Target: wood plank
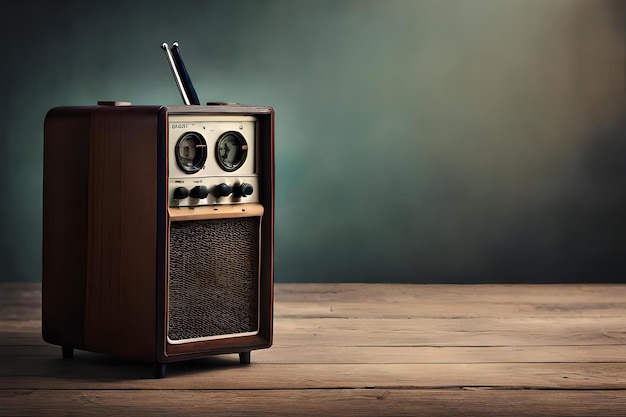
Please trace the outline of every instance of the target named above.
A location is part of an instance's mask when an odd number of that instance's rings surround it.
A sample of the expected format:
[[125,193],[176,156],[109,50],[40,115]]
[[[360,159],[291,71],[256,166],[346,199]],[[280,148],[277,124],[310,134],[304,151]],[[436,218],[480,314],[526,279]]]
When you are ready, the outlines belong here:
[[[361,364],[365,363],[378,364],[395,364],[412,363],[416,364],[437,363],[558,363],[615,363],[626,362],[626,349],[625,345],[587,346],[516,346],[494,347],[420,347],[408,346],[404,347],[370,346],[355,347],[351,346],[289,346],[275,345],[269,349],[260,350],[253,353],[254,362],[268,364]],[[60,347],[47,344],[43,341],[37,345],[0,346],[0,365],[6,369],[15,366],[24,370],[33,365],[29,362],[36,358],[55,360],[61,357]],[[76,356],[89,358],[93,354],[77,350]]]
[[[308,350],[317,347],[332,346],[336,348],[363,347],[513,347],[547,346],[558,347],[578,346],[582,348],[590,346],[622,346],[626,344],[626,331],[621,317],[600,318],[585,319],[578,318],[568,319],[464,319],[423,319],[401,320],[369,319],[350,320],[338,319],[303,319],[275,320],[275,346],[286,347],[306,346]],[[0,345],[40,345],[45,344],[41,338],[40,321],[0,321]]]
[[405,302],[433,302],[447,304],[454,304],[459,302],[484,303],[528,303],[546,305],[598,302],[603,303],[623,303],[626,292],[626,284],[508,284],[504,285],[498,284],[459,285],[449,284],[420,285],[412,284],[369,284],[355,283],[335,284],[331,283],[311,284],[278,283],[275,290],[276,299],[285,302],[333,302],[337,301],[350,302],[371,302],[390,306]]
[[354,318],[365,317],[388,318],[419,317],[448,318],[527,316],[532,317],[547,317],[604,316],[626,313],[626,285],[512,285],[508,286],[490,285],[472,285],[466,286],[444,285],[356,284],[279,284],[276,288],[276,312],[278,317],[321,317]]
[[[283,320],[276,318],[274,326],[274,344],[284,346],[372,346],[424,346],[475,346],[579,346],[602,345],[626,345],[626,328],[622,317],[610,317],[601,319],[591,318],[528,319],[524,318],[498,319],[494,318],[482,319],[411,319],[399,320],[377,319],[297,319]],[[32,343],[40,344],[41,333],[39,321],[0,321],[0,332],[3,345],[14,344]]]
[[144,416],[163,415],[208,416],[213,415],[232,416],[429,416],[504,417],[508,416],[521,417],[598,416],[609,417],[626,415],[626,391],[511,391],[455,388],[441,390],[379,389],[305,390],[274,390],[242,391],[218,390],[170,391],[156,390],[134,391],[104,390],[55,390],[51,391],[15,390],[0,391],[0,415],[25,416],[37,415],[42,416],[73,415],[88,416],[115,415]]
[[[363,284],[276,284],[275,301],[276,317],[361,317],[400,318],[404,316],[427,317],[472,317],[477,316],[496,317],[522,314],[526,316],[602,316],[626,313],[626,285],[541,285],[513,286],[473,285],[469,286],[437,285]],[[40,284],[0,283],[0,319],[16,318],[31,319],[40,319],[41,297]]]
[[41,283],[0,283],[0,320],[41,320]]
[[277,320],[275,327],[275,340],[277,344],[286,345],[376,346],[496,346],[567,345],[593,345],[626,344],[626,330],[623,317],[609,317],[600,319],[590,318],[554,318],[548,319],[514,318],[502,319],[498,318],[448,319],[410,319],[398,320],[376,319],[337,319]]
[[0,389],[117,389],[130,390],[153,389],[182,390],[197,389],[322,389],[369,388],[390,389],[413,388],[428,389],[458,387],[489,387],[501,389],[626,389],[626,363],[509,363],[475,364],[275,364],[255,363],[251,366],[240,366],[236,357],[230,356],[177,363],[168,365],[168,377],[160,380],[152,379],[151,364],[142,364],[106,357],[88,360],[76,358],[70,361],[33,359],[34,365],[22,370],[13,367],[2,372],[0,379]]
[[[508,284],[504,285],[493,284],[460,285],[448,284],[420,285],[412,284],[372,284],[322,283],[318,284],[294,283],[276,283],[275,292],[276,300],[281,302],[316,303],[351,302],[356,303],[371,302],[389,306],[399,303],[432,303],[455,304],[461,302],[476,304],[492,303],[497,304],[533,304],[549,306],[556,305],[589,304],[597,303],[601,305],[616,303],[623,304],[626,293],[626,284]],[[39,303],[41,296],[41,283],[22,283],[0,282],[0,305],[27,302]]]
[[555,302],[551,303],[509,302],[471,302],[460,299],[456,302],[444,303],[435,300],[427,302],[398,302],[388,305],[371,302],[343,302],[339,301],[315,302],[284,302],[277,299],[275,305],[276,317],[295,318],[376,318],[397,319],[418,317],[436,318],[515,317],[521,316],[530,317],[604,317],[626,314],[626,302],[602,302],[591,300],[585,302],[573,303]]
[[[522,315],[530,317],[560,317],[626,315],[626,285],[524,285],[511,286],[477,285],[464,286],[446,285],[425,285],[409,286],[396,284],[277,284],[275,291],[275,317],[302,318],[310,317],[347,318],[372,317],[381,318],[427,317],[437,318],[476,317],[501,317]],[[41,319],[41,298],[40,284],[26,284],[0,283],[0,319]]]

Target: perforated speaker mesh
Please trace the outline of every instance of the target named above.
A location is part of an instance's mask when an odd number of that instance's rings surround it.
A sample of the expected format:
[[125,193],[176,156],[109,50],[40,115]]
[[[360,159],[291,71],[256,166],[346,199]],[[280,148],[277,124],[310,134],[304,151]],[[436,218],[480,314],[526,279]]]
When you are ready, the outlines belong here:
[[260,217],[245,217],[241,218],[195,221],[172,222],[170,229],[170,262],[167,335],[170,340],[177,341],[253,332],[258,331],[258,273]]

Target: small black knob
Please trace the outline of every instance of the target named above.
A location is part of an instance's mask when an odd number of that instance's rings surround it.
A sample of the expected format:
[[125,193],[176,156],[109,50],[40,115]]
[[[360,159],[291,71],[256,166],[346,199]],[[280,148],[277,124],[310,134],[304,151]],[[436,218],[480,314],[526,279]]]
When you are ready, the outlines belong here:
[[208,195],[209,193],[209,189],[205,186],[196,186],[192,188],[190,192],[190,196],[193,198],[201,199],[205,199]]
[[174,199],[179,200],[187,198],[189,195],[189,191],[187,188],[183,187],[178,187],[174,190],[173,197]]
[[242,183],[238,185],[235,185],[233,192],[233,194],[237,197],[244,197],[248,196],[252,194],[254,189],[252,185],[248,183]]
[[217,198],[224,197],[230,195],[232,192],[232,188],[226,184],[225,183],[221,183],[213,188],[212,194]]

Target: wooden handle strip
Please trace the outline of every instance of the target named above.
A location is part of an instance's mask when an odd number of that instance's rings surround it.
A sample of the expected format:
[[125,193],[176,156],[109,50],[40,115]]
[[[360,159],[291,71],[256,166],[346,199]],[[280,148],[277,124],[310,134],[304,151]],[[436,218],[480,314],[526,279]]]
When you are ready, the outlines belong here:
[[168,208],[169,215],[171,221],[181,221],[198,220],[217,219],[241,217],[249,217],[262,216],[264,212],[263,206],[258,203],[250,203],[248,204],[238,204],[218,205],[191,207],[183,207],[179,208],[173,207]]

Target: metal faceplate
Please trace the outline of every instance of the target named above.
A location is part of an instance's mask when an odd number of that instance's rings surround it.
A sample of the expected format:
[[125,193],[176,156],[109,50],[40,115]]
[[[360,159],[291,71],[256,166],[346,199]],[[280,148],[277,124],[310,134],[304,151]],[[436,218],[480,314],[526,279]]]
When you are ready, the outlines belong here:
[[[258,180],[259,162],[257,140],[257,119],[253,116],[240,115],[188,114],[168,114],[168,195],[170,207],[186,207],[218,204],[251,203],[259,202],[259,184]],[[224,195],[230,190],[230,194]]]

